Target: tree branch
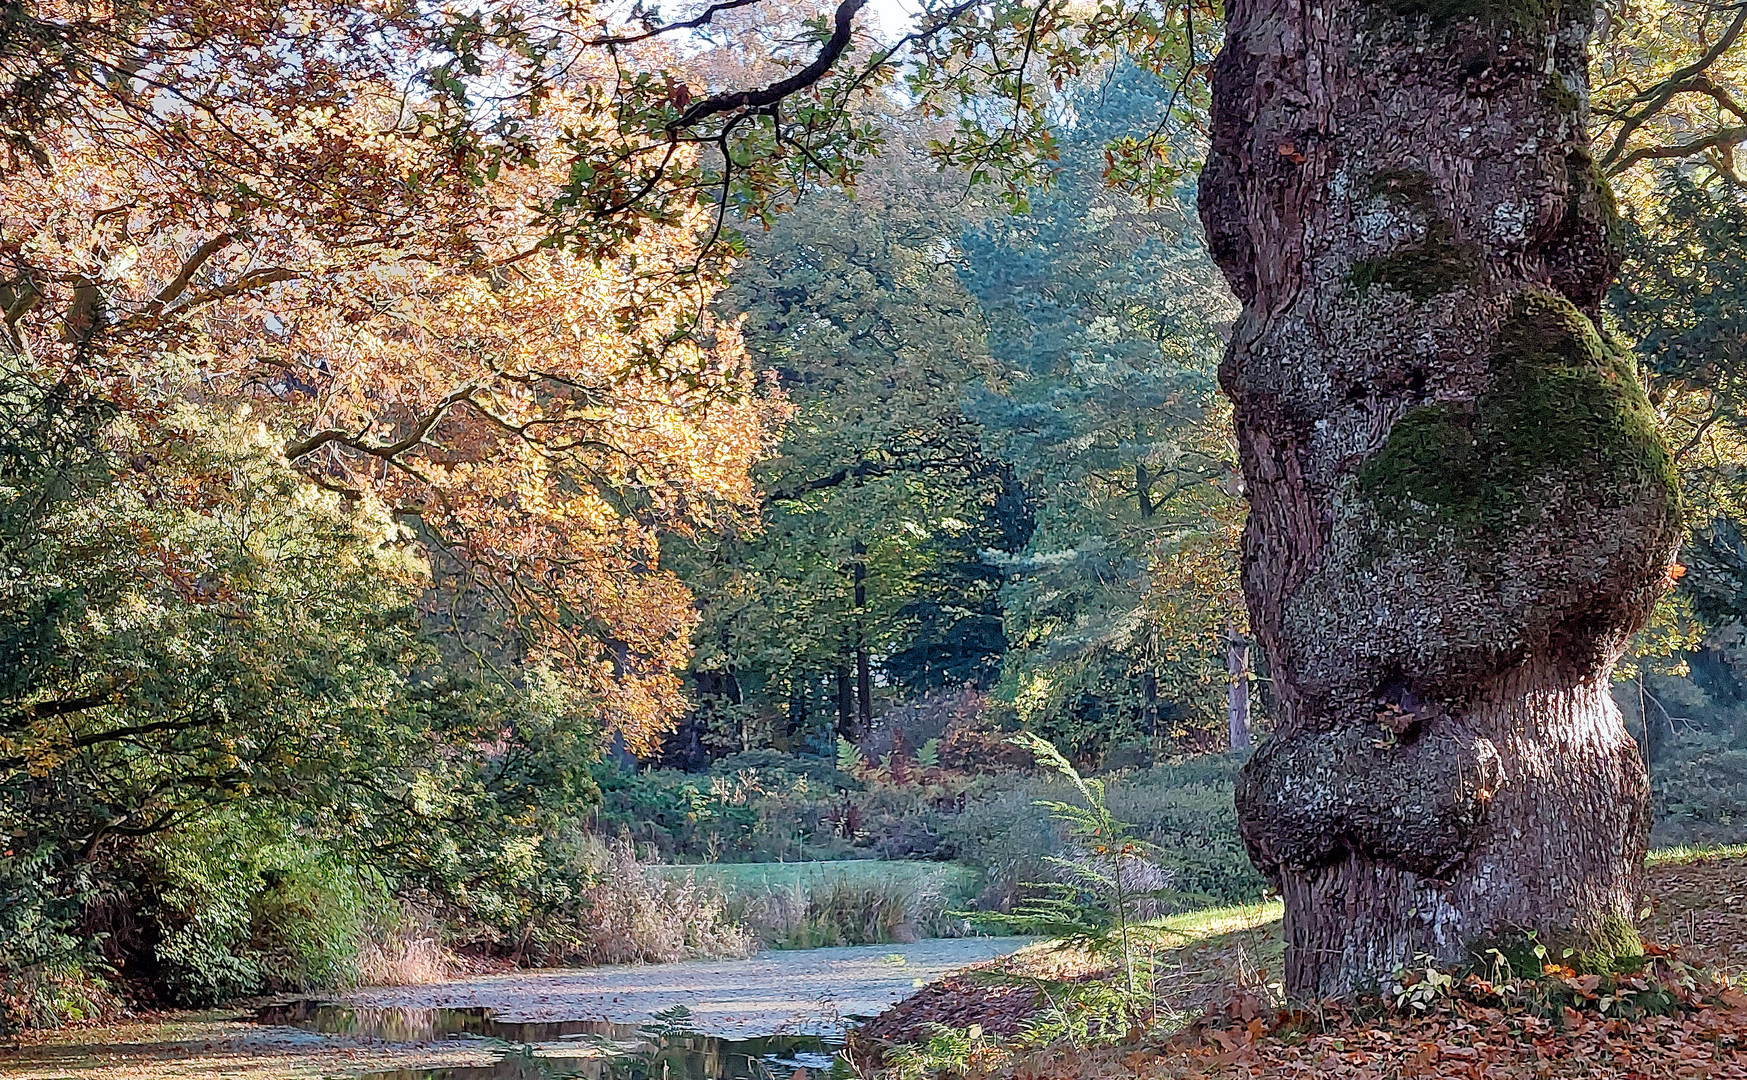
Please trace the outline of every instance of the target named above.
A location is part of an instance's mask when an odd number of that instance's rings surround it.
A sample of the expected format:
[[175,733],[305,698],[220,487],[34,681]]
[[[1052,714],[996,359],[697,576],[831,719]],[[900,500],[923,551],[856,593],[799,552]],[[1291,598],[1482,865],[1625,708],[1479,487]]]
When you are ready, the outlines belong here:
[[45,702],[23,707],[6,725],[6,729],[12,730],[36,721],[80,712],[116,701],[114,688],[75,697]]
[[[1623,118],[1622,126],[1600,163],[1603,171],[1610,175],[1617,175],[1634,163],[1647,157],[1677,157],[1677,154],[1642,154],[1636,151],[1622,161],[1627,140],[1675,97],[1689,81],[1704,74],[1712,64],[1730,49],[1747,26],[1747,3],[1738,8],[1734,19],[1722,36],[1697,60],[1673,73],[1661,82],[1627,100],[1615,113]],[[1634,113],[1633,109],[1640,105],[1644,107]]]
[[391,460],[421,444],[452,407],[468,399],[479,388],[470,383],[452,392],[440,401],[434,410],[419,420],[411,433],[399,441],[386,444],[367,442],[361,433],[355,434],[342,429],[328,429],[313,433],[305,438],[286,447],[284,452],[288,461],[295,461],[310,454],[324,446],[337,443],[357,452],[387,460]]
[[669,133],[675,135],[698,124],[711,116],[740,109],[757,109],[767,107],[813,85],[830,72],[836,62],[847,49],[853,37],[853,22],[856,15],[866,4],[867,0],[842,0],[835,12],[833,32],[810,63],[792,75],[761,89],[737,91],[714,95],[694,104],[668,126]]
[[750,6],[760,2],[760,0],[726,0],[711,5],[703,12],[693,18],[649,29],[642,33],[630,35],[606,35],[587,41],[588,46],[612,46],[636,43],[679,30],[700,28],[710,24],[715,16],[724,11]]
[[223,233],[201,245],[184,263],[176,275],[156,295],[146,310],[148,314],[156,314],[176,299],[186,290],[194,274],[215,254],[235,240],[235,234]]
[[1686,158],[1705,150],[1736,144],[1747,140],[1747,125],[1721,128],[1702,138],[1680,143],[1637,148],[1607,171],[1610,176],[1622,173],[1642,160],[1662,160]]

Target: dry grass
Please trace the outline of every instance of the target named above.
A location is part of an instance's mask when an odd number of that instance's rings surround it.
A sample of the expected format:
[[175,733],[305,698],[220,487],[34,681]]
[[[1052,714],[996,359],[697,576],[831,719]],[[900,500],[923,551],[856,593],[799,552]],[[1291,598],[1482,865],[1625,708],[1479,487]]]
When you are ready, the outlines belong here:
[[744,957],[757,951],[758,941],[729,908],[722,891],[711,883],[665,876],[638,862],[628,843],[618,843],[601,852],[598,882],[588,891],[589,915],[562,957],[568,963],[599,964],[628,963],[669,963],[690,959]]
[[653,868],[668,880],[691,880],[721,889],[730,908],[763,944],[781,949],[912,941],[928,937],[961,937],[973,933],[968,922],[950,913],[968,906],[982,877],[977,871],[953,864],[909,861],[849,860],[824,862],[678,865]]
[[777,948],[808,948],[915,941],[930,934],[924,924],[941,908],[938,896],[919,894],[902,885],[839,881],[798,884],[758,894],[743,902],[741,914],[749,930],[761,941]]
[[443,943],[441,923],[428,911],[407,905],[399,908],[393,919],[372,928],[354,956],[355,985],[363,986],[427,985],[449,981],[473,972],[476,966]]

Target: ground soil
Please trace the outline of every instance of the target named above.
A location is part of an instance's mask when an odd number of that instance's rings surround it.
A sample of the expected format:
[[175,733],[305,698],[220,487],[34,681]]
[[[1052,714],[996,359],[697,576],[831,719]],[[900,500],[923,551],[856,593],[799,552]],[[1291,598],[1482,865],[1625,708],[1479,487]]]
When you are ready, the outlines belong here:
[[1652,866],[1647,892],[1650,915],[1645,921],[1643,933],[1646,940],[1679,947],[1702,962],[1734,972],[1747,969],[1747,858],[1716,858]]
[[[1281,954],[1277,921],[1206,935],[1164,955],[1177,974],[1165,984],[1166,1003],[1182,1017],[1199,1016],[1184,1029],[1137,1045],[1096,1048],[1057,1046],[1035,1053],[990,1052],[972,1061],[975,1080],[1403,1080],[1423,1077],[1486,1080],[1579,1077],[1607,1080],[1747,1078],[1747,995],[1706,982],[1701,1002],[1673,1015],[1622,1019],[1601,1013],[1591,1001],[1583,1010],[1553,1009],[1548,1016],[1517,1012],[1451,997],[1423,1015],[1377,1007],[1367,1010],[1285,1008],[1278,991]],[[1747,978],[1747,858],[1727,857],[1664,863],[1650,869],[1644,939],[1741,986]],[[934,1022],[965,1028],[972,1004],[988,993],[988,978],[971,975],[959,994],[951,981],[930,988],[879,1017],[864,1029],[874,1052],[883,1044],[923,1039]],[[999,1031],[1018,1030],[1043,1002],[1010,992],[989,1002]]]

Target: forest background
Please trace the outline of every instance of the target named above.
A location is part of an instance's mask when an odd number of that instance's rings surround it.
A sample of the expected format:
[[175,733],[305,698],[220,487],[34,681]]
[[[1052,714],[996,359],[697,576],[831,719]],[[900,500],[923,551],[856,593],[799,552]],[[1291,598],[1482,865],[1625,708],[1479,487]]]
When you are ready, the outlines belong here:
[[[601,172],[565,156],[605,70],[579,70],[461,184],[444,171],[442,113],[419,114],[389,87],[405,53],[296,79],[242,64],[247,109],[188,110],[98,93],[7,116],[0,461],[0,955],[8,1020],[55,1021],[132,999],[195,1002],[492,962],[563,963],[692,955],[963,928],[876,890],[790,911],[749,911],[715,888],[643,864],[875,858],[956,861],[976,870],[976,904],[1008,906],[1066,842],[1034,800],[1048,788],[1008,738],[1029,729],[1111,779],[1113,806],[1155,842],[1173,906],[1253,899],[1263,890],[1238,841],[1230,794],[1244,739],[1232,702],[1249,692],[1256,738],[1268,730],[1267,670],[1245,668],[1237,548],[1244,501],[1216,366],[1236,305],[1203,249],[1192,175],[1206,102],[1167,66],[1117,62],[1062,81],[1049,98],[1060,137],[1005,189],[976,164],[960,118],[883,91],[857,103],[851,138],[882,148],[848,190],[802,176],[773,204],[727,199],[728,234],[692,188],[633,228],[565,223]],[[1734,13],[1678,3],[1615,20],[1601,40],[1596,121],[1620,198],[1629,259],[1607,309],[1630,342],[1682,472],[1690,527],[1678,583],[1635,648],[1616,693],[1652,770],[1660,842],[1736,841],[1747,772],[1747,558],[1741,501],[1744,208],[1731,151],[1741,136]],[[701,85],[785,65],[753,18],[702,34],[682,62]],[[1701,59],[1706,90],[1634,124],[1643,92]],[[295,35],[339,33],[344,9],[321,9]],[[693,91],[665,84],[666,108],[686,109]],[[264,38],[303,16],[273,13]]]

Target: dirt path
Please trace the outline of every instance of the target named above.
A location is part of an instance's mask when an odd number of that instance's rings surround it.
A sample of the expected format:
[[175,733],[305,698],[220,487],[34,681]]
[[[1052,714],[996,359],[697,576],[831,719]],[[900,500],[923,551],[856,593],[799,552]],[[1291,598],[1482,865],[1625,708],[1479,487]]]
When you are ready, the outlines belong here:
[[[749,960],[521,973],[419,987],[379,988],[344,995],[358,1006],[492,1008],[502,1020],[598,1019],[638,1024],[662,1009],[685,1004],[701,1031],[733,1039],[772,1034],[841,1032],[844,1016],[872,1015],[946,973],[1020,948],[1026,938],[927,940],[912,944],[765,953]],[[327,1036],[248,1022],[240,1008],[226,1013],[180,1013],[109,1024],[27,1034],[19,1043],[0,1043],[0,1077],[19,1080],[313,1080],[394,1068],[487,1065],[499,1053],[470,1039],[427,1044],[391,1043],[346,1036]]]
[[874,1016],[922,986],[956,970],[1015,951],[1029,942],[1023,938],[930,939],[910,944],[764,952],[749,960],[524,972],[429,986],[370,989],[347,994],[344,999],[355,1005],[432,1008],[486,1007],[500,1020],[529,1021],[592,1019],[637,1023],[648,1020],[653,1013],[681,1005],[691,1010],[693,1027],[706,1034],[735,1039],[774,1034],[842,1034],[846,1017]]

